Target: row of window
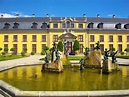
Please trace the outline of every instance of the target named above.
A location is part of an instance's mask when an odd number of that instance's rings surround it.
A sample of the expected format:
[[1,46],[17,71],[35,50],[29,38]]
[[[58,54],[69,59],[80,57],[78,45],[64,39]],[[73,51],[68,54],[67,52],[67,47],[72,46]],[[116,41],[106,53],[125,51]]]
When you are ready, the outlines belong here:
[[[66,23],[62,23],[62,28],[75,28],[75,27],[74,23],[72,23],[68,21]],[[44,22],[43,24],[42,22],[41,28],[44,29],[49,28],[49,25],[48,24]],[[34,22],[33,21],[31,28],[33,29],[37,29],[38,23]],[[10,28],[10,24],[6,22],[4,27],[2,28],[6,29],[9,29]],[[19,25],[19,23],[15,22],[13,28],[14,29],[18,29]],[[116,30],[117,29],[121,29],[121,23],[119,23],[115,25]],[[97,28],[102,29],[103,27],[103,23],[102,22],[98,24],[97,27]],[[88,24],[87,27],[88,28],[93,28],[94,26],[93,27],[94,23],[93,24],[92,22]],[[58,23],[54,23],[53,26],[53,28],[58,28]],[[78,26],[78,28],[83,28],[83,23],[79,23]],[[129,29],[129,24],[125,24],[124,27],[125,29]]]
[[[18,40],[18,35],[13,35],[13,42],[17,42]],[[32,35],[32,42],[36,42],[37,40],[37,35]],[[4,42],[8,42],[9,40],[9,36],[8,35],[4,35]],[[22,41],[25,42],[27,42],[28,38],[27,40],[27,35],[23,35],[22,37]],[[46,42],[46,35],[42,35],[41,37],[41,41],[44,42]]]
[[[90,42],[95,42],[95,36],[94,35],[90,35]],[[113,42],[114,41],[113,36],[114,35],[109,35],[109,39],[108,37],[109,42]],[[100,35],[99,37],[99,41],[102,42],[104,42],[104,35]],[[118,42],[122,42],[122,35],[118,35]],[[127,42],[129,42],[129,36],[127,36],[126,39]]]
[[[97,27],[97,28],[102,29],[103,29],[103,23],[102,22],[98,24]],[[119,23],[115,25],[116,30],[117,29],[121,29],[121,23]],[[87,28],[93,28],[94,26],[93,27],[94,23],[93,24],[92,22],[88,24]],[[124,27],[125,29],[129,29],[129,24],[125,24]]]
[[[36,54],[37,50],[37,45],[36,44],[32,44],[32,52],[33,50]],[[17,50],[18,46],[17,44],[13,44],[14,52],[16,54],[17,54]],[[24,48],[27,48],[27,44],[22,44],[22,51],[24,51]],[[43,50],[46,45],[47,44],[42,44],[41,46],[42,52]],[[8,44],[4,44],[4,48],[9,48]]]
[[[122,44],[118,44],[118,51],[119,53],[123,51]],[[90,44],[90,49],[91,51],[94,50],[95,44]],[[100,44],[101,51],[104,51],[104,44]],[[114,47],[113,44],[109,44],[109,49],[112,49]],[[129,44],[127,44],[127,48],[129,48]]]
[[[32,42],[37,42],[37,35],[32,35]],[[90,42],[95,42],[95,36],[94,35],[90,35]],[[78,35],[78,40],[79,42],[83,42],[83,35]],[[9,40],[9,36],[8,35],[4,35],[4,42],[8,42]],[[113,36],[114,35],[109,35],[109,39],[108,37],[109,42],[113,42],[114,41]],[[16,42],[18,41],[18,35],[13,35],[13,41]],[[27,35],[23,35],[22,38],[22,40],[23,42],[27,42]],[[42,42],[46,42],[46,35],[42,35],[41,38],[41,40]],[[58,35],[53,35],[53,41],[58,42]],[[104,35],[100,35],[99,38],[99,40],[100,42],[104,42]],[[118,42],[122,42],[122,35],[118,35]],[[129,42],[129,36],[127,36],[126,39],[127,42]]]
[[[36,54],[37,50],[37,45],[36,44],[32,44],[32,52],[33,50]],[[118,44],[118,52],[122,52],[123,51],[122,44]],[[17,54],[17,50],[18,46],[17,44],[13,44],[14,52],[16,54]],[[83,44],[80,44],[80,47],[79,52],[82,53],[83,53],[83,48],[84,48]],[[94,50],[95,44],[90,44],[90,49],[91,51]],[[27,48],[27,44],[22,44],[22,51],[24,51],[24,48]],[[104,51],[104,44],[100,44],[101,50],[102,51]],[[41,46],[41,50],[43,50],[46,45],[47,44],[42,44]],[[109,44],[109,49],[112,49],[113,48],[113,44]],[[8,48],[8,44],[4,44],[4,48]],[[127,44],[127,48],[129,48],[129,44]]]
[[[18,42],[18,35],[13,35],[13,42]],[[32,42],[37,42],[37,35],[32,35]],[[9,36],[8,35],[4,35],[4,42],[8,42],[9,40]],[[22,37],[22,41],[25,42],[27,42],[27,35],[23,35]],[[41,37],[41,41],[44,42],[46,42],[46,35],[42,35]],[[58,35],[53,35],[53,41],[58,42]],[[78,40],[81,42],[83,42],[83,35],[78,35]]]

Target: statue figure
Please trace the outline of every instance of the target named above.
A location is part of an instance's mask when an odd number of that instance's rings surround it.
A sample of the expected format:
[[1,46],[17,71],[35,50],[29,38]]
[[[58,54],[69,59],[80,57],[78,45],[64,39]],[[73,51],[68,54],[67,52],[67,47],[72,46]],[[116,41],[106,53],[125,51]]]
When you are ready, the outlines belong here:
[[67,46],[67,42],[65,38],[64,43],[64,53],[66,56],[67,53],[67,49],[66,51]]
[[59,50],[57,50],[56,53],[56,61],[57,59],[59,62],[60,58],[61,53],[60,55]]
[[55,61],[54,60],[54,53],[56,50],[56,43],[54,41],[53,44],[52,55],[51,62]]
[[104,54],[104,60],[107,60],[109,55],[109,52],[110,50],[105,49]]
[[85,50],[84,55],[87,56],[89,55],[89,51],[90,51],[88,47],[86,47]]
[[118,62],[117,61],[115,55],[117,54],[118,50],[115,52],[112,51],[111,55],[112,59],[112,63]]
[[96,44],[97,46],[93,49],[95,49],[99,50],[100,48],[100,44],[99,40]]
[[45,62],[46,64],[49,63],[50,54],[46,53]]
[[84,68],[84,59],[81,59],[79,63],[80,63],[80,70],[83,70]]

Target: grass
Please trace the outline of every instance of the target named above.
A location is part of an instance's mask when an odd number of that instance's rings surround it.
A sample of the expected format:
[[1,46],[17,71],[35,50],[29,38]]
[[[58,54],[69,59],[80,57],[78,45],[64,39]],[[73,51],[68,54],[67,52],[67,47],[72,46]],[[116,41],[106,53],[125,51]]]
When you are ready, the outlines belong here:
[[68,56],[68,59],[71,60],[80,60],[85,57],[83,56]]
[[[80,60],[85,57],[83,56],[68,56],[68,59],[71,60]],[[45,60],[45,58],[41,58],[40,60]],[[48,59],[51,60],[51,59],[52,58]]]
[[[10,56],[0,56],[0,61],[10,60],[22,58],[24,57],[20,55],[14,55]],[[26,57],[28,56],[23,56],[25,57]]]
[[116,56],[116,58],[128,59],[129,59],[129,56]]

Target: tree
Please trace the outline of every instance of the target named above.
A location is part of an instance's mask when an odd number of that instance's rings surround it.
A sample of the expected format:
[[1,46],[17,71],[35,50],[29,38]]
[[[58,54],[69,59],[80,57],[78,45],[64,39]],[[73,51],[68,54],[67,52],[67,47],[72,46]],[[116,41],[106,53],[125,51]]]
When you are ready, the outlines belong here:
[[12,52],[12,56],[15,50],[13,49],[15,48],[11,48],[10,51]]
[[57,49],[62,52],[63,52],[63,45],[62,41],[59,41],[57,45]]
[[124,50],[126,53],[127,56],[129,52],[129,48],[127,48]]
[[27,52],[27,48],[23,48],[23,50],[26,54]]
[[[2,48],[0,46],[0,51],[2,51]],[[1,55],[1,54],[0,53],[0,55]]]
[[45,46],[43,50],[46,52],[48,49],[49,51],[49,47],[47,46]]
[[4,48],[4,50],[6,53],[7,55],[8,49],[9,48]]
[[80,49],[80,45],[78,40],[76,40],[74,41],[73,50],[76,51]]

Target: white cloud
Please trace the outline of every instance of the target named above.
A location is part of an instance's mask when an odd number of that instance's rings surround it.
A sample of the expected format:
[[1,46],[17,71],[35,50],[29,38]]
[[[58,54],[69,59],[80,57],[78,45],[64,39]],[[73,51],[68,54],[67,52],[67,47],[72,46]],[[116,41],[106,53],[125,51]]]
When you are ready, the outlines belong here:
[[19,17],[32,17],[21,12],[13,11],[10,13],[0,13],[0,16],[3,15],[3,18],[12,18],[16,17],[16,14],[19,14]]
[[3,18],[8,18],[17,17],[11,14],[5,13],[0,13],[0,16],[3,15]]

